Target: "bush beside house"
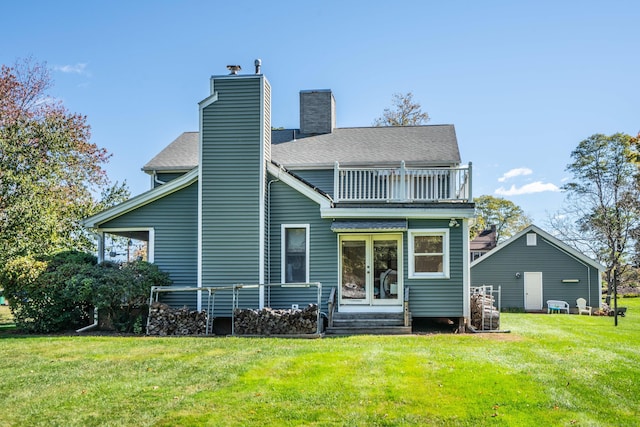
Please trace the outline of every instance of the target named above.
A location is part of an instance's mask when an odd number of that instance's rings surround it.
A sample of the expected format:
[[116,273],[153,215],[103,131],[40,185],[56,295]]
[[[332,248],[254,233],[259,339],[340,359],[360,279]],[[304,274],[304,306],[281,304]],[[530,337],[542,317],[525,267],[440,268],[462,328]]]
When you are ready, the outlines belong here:
[[131,332],[145,324],[142,317],[146,315],[145,308],[147,304],[151,286],[172,284],[168,275],[160,271],[155,265],[140,261],[124,264],[104,263],[98,264],[95,256],[81,252],[70,251],[56,254],[50,257],[36,258],[29,256],[21,257],[8,262],[0,273],[0,280],[4,286],[4,295],[8,300],[18,328],[30,333],[51,333],[85,326],[93,321],[93,308],[98,309],[102,317],[108,319],[106,323],[115,329],[124,332]]

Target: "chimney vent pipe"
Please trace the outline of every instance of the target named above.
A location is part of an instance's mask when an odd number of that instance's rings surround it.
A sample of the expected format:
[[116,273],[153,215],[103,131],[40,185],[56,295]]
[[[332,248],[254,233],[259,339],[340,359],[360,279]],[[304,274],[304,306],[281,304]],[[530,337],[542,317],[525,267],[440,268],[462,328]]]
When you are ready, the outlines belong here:
[[227,65],[227,69],[230,71],[230,75],[237,75],[240,70],[242,69],[240,65]]
[[261,59],[257,59],[254,61],[255,69],[255,74],[260,74],[261,70]]

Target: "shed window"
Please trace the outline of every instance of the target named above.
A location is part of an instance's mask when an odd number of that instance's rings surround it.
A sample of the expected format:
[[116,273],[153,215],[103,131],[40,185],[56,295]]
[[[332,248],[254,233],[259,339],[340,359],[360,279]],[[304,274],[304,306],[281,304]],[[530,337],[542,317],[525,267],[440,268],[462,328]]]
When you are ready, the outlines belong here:
[[308,272],[309,262],[309,224],[294,224],[292,225],[282,224],[282,283],[309,283],[309,277]]
[[536,246],[537,244],[537,234],[533,233],[529,233],[526,235],[527,241],[527,246]]
[[429,229],[427,230],[409,230],[409,278],[449,278],[449,229]]

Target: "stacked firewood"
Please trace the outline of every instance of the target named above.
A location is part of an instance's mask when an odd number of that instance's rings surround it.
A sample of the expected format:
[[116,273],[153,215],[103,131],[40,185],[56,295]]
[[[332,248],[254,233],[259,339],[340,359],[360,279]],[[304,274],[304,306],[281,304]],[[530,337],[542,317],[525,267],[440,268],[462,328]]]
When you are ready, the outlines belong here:
[[481,293],[471,295],[471,326],[479,330],[497,330],[500,326],[500,314],[498,309],[494,306],[495,300],[493,296]]
[[238,335],[287,335],[310,334],[317,332],[317,324],[318,306],[315,304],[311,304],[303,309],[278,309],[266,308],[258,310],[250,309],[236,309],[234,312],[234,333]]
[[166,304],[156,302],[151,305],[149,315],[149,319],[147,331],[147,335],[157,335],[161,336],[174,335],[203,335],[206,333],[207,321],[207,315],[205,311],[198,312],[190,310],[186,307],[177,309],[171,308]]

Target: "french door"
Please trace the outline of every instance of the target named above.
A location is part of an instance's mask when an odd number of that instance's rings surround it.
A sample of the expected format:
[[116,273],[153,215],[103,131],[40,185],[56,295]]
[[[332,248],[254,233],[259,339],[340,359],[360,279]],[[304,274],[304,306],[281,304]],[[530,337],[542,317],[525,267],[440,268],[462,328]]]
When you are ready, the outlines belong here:
[[402,234],[341,234],[339,238],[340,256],[340,306],[399,306],[403,303],[402,294]]

